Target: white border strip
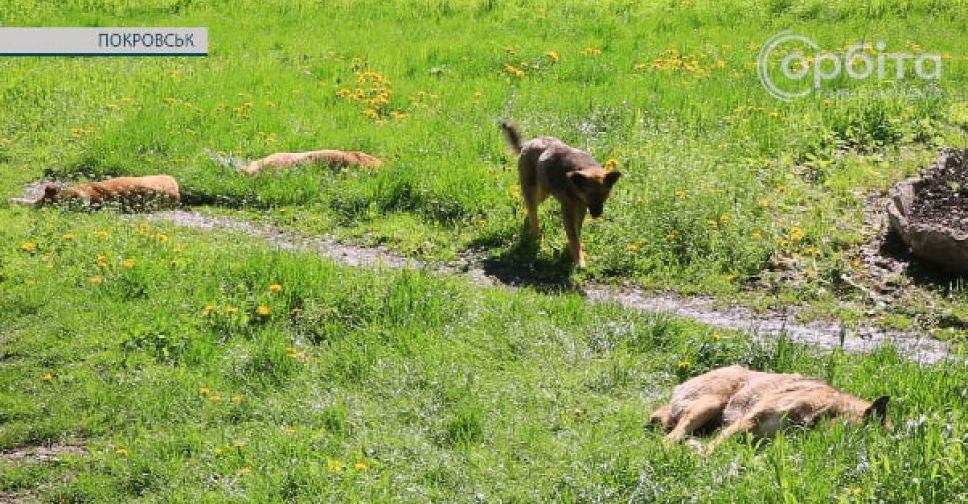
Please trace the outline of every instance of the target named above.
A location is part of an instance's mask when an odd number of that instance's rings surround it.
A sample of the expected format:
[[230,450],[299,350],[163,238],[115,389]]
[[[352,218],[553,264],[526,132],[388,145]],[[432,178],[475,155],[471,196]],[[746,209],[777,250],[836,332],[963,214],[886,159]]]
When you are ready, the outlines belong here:
[[208,29],[200,27],[138,27],[48,28],[32,27],[28,28],[0,28],[0,56],[208,56]]

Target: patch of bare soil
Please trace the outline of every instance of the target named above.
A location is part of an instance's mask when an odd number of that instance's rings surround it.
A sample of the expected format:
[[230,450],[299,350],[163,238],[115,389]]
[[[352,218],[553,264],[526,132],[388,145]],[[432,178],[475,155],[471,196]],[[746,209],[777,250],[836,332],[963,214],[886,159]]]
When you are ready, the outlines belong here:
[[18,464],[45,462],[49,460],[56,460],[63,456],[77,454],[86,454],[87,450],[82,446],[70,444],[55,444],[44,446],[30,446],[22,447],[6,450],[0,450],[0,462]]
[[960,151],[951,149],[944,152],[936,164],[921,174],[921,182],[915,186],[914,203],[911,212],[912,219],[925,224],[932,224],[949,228],[962,233],[968,233],[968,150]]
[[33,493],[28,491],[28,492],[17,493],[11,492],[0,492],[0,504],[25,504],[39,502],[38,497]]
[[513,287],[528,286],[581,292],[593,301],[617,303],[627,308],[691,319],[717,328],[745,330],[762,339],[785,336],[790,339],[826,349],[842,348],[850,352],[869,352],[888,343],[909,358],[920,363],[935,363],[949,356],[947,343],[906,333],[886,331],[872,327],[860,327],[847,334],[843,327],[835,323],[800,324],[796,321],[795,312],[755,314],[746,308],[718,308],[712,298],[700,297],[687,298],[665,294],[653,295],[634,287],[619,288],[602,284],[588,283],[583,285],[557,284],[549,287],[547,280],[531,278],[526,271],[514,271],[475,261],[472,256],[447,264],[428,264],[400,256],[386,249],[362,247],[344,244],[328,238],[313,237],[282,231],[272,226],[256,224],[224,217],[213,217],[190,211],[169,211],[146,216],[151,220],[166,220],[181,226],[202,229],[214,229],[238,232],[265,240],[283,250],[308,250],[339,263],[352,266],[424,269],[449,274],[459,274],[469,277],[476,285]]

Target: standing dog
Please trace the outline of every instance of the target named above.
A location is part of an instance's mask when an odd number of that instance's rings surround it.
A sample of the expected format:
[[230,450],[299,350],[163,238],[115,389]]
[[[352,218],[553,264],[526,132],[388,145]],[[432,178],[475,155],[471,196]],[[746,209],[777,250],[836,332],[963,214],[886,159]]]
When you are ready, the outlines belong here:
[[583,222],[587,210],[593,218],[601,217],[603,206],[612,188],[621,176],[619,171],[605,171],[588,152],[571,147],[554,137],[539,137],[523,143],[516,127],[509,122],[503,122],[501,126],[510,147],[515,154],[519,155],[518,166],[521,192],[527,207],[529,229],[536,237],[539,233],[538,216],[538,206],[551,194],[561,203],[563,222],[568,240],[571,257],[579,268],[584,268],[586,264],[580,240]]
[[710,452],[731,436],[749,431],[759,437],[768,437],[788,425],[812,426],[824,418],[841,418],[851,423],[862,423],[874,417],[885,423],[888,396],[882,396],[872,403],[840,391],[817,379],[795,374],[778,374],[752,371],[740,366],[731,366],[714,370],[686,381],[675,388],[670,402],[656,410],[651,417],[651,422],[660,424],[668,432],[666,439],[675,441],[698,429],[726,426],[707,448]]
[[95,209],[105,206],[114,206],[123,210],[145,210],[177,207],[180,201],[180,191],[177,181],[167,174],[141,177],[121,177],[70,187],[65,187],[58,184],[47,184],[42,195],[35,200],[26,202],[32,206],[39,207],[47,204],[85,207]]

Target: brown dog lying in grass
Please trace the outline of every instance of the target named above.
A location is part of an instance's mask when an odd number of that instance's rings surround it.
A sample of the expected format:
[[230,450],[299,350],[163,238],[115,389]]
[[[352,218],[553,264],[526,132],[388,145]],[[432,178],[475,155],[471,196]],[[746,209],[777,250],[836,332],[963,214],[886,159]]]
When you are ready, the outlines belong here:
[[243,174],[252,176],[257,175],[265,168],[278,169],[307,164],[323,164],[340,167],[354,166],[369,167],[377,167],[382,165],[383,161],[366,153],[357,151],[323,150],[294,153],[276,153],[262,159],[254,161],[242,169]]
[[604,204],[610,194],[612,188],[621,176],[619,171],[607,171],[587,152],[571,147],[554,137],[538,137],[524,143],[515,125],[504,121],[501,125],[509,146],[514,154],[519,154],[518,167],[521,193],[527,206],[529,231],[535,236],[539,235],[538,207],[549,195],[555,197],[561,205],[563,223],[568,240],[570,254],[577,267],[582,268],[586,266],[585,256],[581,246],[582,225],[587,212],[594,218],[602,216]]
[[675,441],[699,429],[726,426],[705,450],[710,452],[732,435],[750,432],[759,437],[769,437],[788,425],[812,426],[824,418],[840,418],[851,423],[859,424],[873,418],[885,423],[888,395],[869,402],[841,391],[817,379],[795,374],[780,374],[752,371],[740,366],[731,366],[717,369],[691,379],[675,387],[670,402],[657,409],[651,416],[651,422],[660,424],[667,433],[666,439]]
[[173,177],[165,175],[138,177],[120,177],[71,187],[67,187],[57,184],[47,184],[42,195],[35,200],[26,203],[38,207],[48,204],[81,207],[96,209],[109,206],[124,210],[144,210],[174,208],[180,203],[180,193],[178,183]]

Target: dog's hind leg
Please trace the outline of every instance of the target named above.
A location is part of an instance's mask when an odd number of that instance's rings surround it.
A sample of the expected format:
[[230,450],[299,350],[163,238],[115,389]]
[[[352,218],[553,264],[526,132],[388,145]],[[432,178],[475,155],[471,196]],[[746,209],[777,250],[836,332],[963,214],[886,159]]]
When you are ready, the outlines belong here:
[[700,428],[721,415],[726,403],[721,397],[712,395],[706,395],[698,398],[689,404],[685,411],[681,414],[675,427],[666,437],[669,441],[676,441]]
[[539,236],[538,208],[543,199],[537,178],[536,169],[534,165],[535,159],[529,154],[524,154],[519,158],[518,163],[519,181],[521,193],[528,213],[527,222],[530,232],[535,236]]
[[659,424],[664,431],[669,431],[672,427],[672,420],[670,406],[669,404],[665,404],[654,411],[650,417],[650,423]]
[[732,436],[746,432],[752,431],[756,425],[756,414],[747,414],[747,415],[731,424],[720,432],[705,448],[703,452],[707,454],[712,453],[715,449]]

